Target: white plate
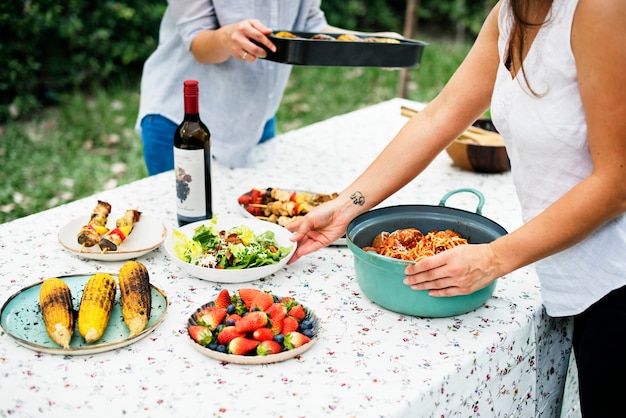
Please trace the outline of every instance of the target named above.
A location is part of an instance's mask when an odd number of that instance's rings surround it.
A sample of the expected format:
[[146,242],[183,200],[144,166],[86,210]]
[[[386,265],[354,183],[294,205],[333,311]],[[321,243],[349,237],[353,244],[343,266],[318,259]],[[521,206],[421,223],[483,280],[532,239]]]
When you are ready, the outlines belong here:
[[[198,351],[207,356],[216,360],[224,362],[240,364],[267,364],[279,362],[296,357],[308,350],[317,342],[319,330],[319,319],[311,310],[304,306],[307,313],[307,317],[313,324],[313,336],[308,343],[296,348],[278,353],[264,356],[252,355],[235,355],[212,350],[197,343],[189,336],[189,340]],[[188,326],[196,324],[193,315],[188,319]],[[198,309],[201,310],[209,306],[214,306],[214,302],[209,302]]]
[[[51,354],[74,355],[84,355],[98,353],[117,349],[133,343],[145,337],[157,327],[164,318],[168,307],[168,300],[166,295],[159,289],[152,284],[152,299],[150,319],[146,329],[133,338],[128,338],[129,331],[122,319],[119,287],[116,293],[116,297],[108,325],[102,337],[94,343],[87,344],[76,328],[71,340],[69,349],[64,349],[52,341],[47,334],[39,305],[39,295],[42,281],[24,288],[9,298],[4,304],[0,313],[0,324],[3,330],[21,345],[32,350]],[[82,275],[56,276],[66,282],[71,291],[75,311],[79,307],[83,286],[94,273]],[[117,279],[117,274],[110,273],[113,277]]]
[[[263,217],[257,217],[248,212],[245,205],[238,203],[239,208],[242,215],[246,217],[255,219],[264,220],[270,223],[274,223],[261,218]],[[345,236],[338,239],[329,245],[336,246],[345,246],[347,245]],[[280,189],[292,193],[295,191],[297,193],[308,193],[314,196],[318,194],[318,193],[308,191],[296,190],[290,190]],[[250,191],[247,192],[240,196],[250,195]],[[264,190],[263,188],[258,190]]]
[[[167,231],[162,222],[154,217],[142,213],[139,221],[135,224],[131,233],[119,247],[117,251],[109,251],[103,252],[98,245],[91,247],[81,247],[77,240],[77,236],[82,227],[87,224],[89,220],[88,216],[77,218],[71,221],[60,229],[58,236],[58,240],[63,247],[68,251],[83,258],[104,261],[118,261],[131,259],[139,257],[159,247],[165,239]],[[109,223],[108,227],[111,229],[115,228],[115,216],[109,216]]]
[[[247,282],[263,278],[275,273],[283,268],[296,250],[297,244],[289,240],[292,233],[279,225],[253,218],[230,217],[218,217],[214,228],[227,230],[233,227],[244,225],[249,227],[257,236],[269,230],[274,232],[276,241],[280,246],[291,247],[291,251],[276,264],[244,269],[219,269],[196,266],[178,258],[173,250],[173,232],[169,233],[165,242],[165,248],[176,264],[189,274],[195,277],[213,282],[228,283],[238,283]],[[205,224],[209,225],[211,221],[207,220],[188,224],[177,229],[189,238],[193,236],[194,230],[201,225]]]

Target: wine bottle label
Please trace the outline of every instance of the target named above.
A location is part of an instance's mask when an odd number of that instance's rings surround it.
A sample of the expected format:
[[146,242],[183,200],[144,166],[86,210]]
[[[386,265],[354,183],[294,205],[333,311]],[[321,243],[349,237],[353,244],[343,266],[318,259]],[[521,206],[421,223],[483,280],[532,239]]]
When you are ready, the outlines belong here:
[[178,215],[191,218],[198,217],[204,217],[206,214],[206,194],[204,166],[204,150],[187,150],[174,147],[174,153],[176,184],[177,210]]

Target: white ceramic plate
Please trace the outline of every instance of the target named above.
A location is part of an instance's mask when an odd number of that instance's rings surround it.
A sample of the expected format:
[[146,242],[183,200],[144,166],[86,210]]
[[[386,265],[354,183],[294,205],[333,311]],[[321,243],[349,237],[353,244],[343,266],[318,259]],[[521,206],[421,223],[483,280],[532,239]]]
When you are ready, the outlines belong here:
[[[243,216],[247,217],[262,220],[266,220],[261,217],[257,218],[257,217],[248,212],[245,205],[238,203],[238,205]],[[337,240],[329,245],[338,246],[347,246],[345,236]],[[284,190],[290,193],[296,192],[297,193],[308,193],[314,196],[319,193],[314,192],[297,190]],[[250,191],[247,192],[240,196],[250,195]],[[268,221],[266,221],[272,223],[274,222]],[[258,190],[263,190],[262,188]]]
[[[314,334],[308,343],[296,348],[278,353],[264,356],[252,355],[237,355],[229,354],[213,350],[196,343],[190,336],[189,340],[196,349],[201,353],[216,360],[224,362],[240,364],[267,364],[279,362],[296,357],[308,350],[317,342],[319,330],[319,319],[311,310],[304,306],[307,313],[307,318],[313,322],[313,330]],[[196,324],[193,315],[188,319],[188,326]],[[214,306],[214,302],[209,302],[197,310],[201,310],[209,306]]]
[[[136,223],[132,231],[123,243],[119,246],[117,251],[110,251],[102,252],[101,248],[97,245],[93,247],[81,247],[77,240],[77,236],[80,230],[89,220],[88,216],[74,219],[60,229],[58,236],[58,240],[63,247],[68,251],[83,258],[104,261],[118,261],[131,259],[139,257],[159,247],[165,239],[167,231],[162,222],[154,217],[142,213],[139,222]],[[109,216],[109,223],[108,227],[111,229],[115,228],[115,216]]]
[[[233,227],[244,225],[249,227],[257,236],[269,230],[274,232],[276,241],[280,246],[291,247],[291,251],[278,263],[264,266],[244,269],[219,269],[196,266],[178,258],[173,250],[173,233],[169,233],[165,242],[165,248],[176,264],[189,274],[195,277],[213,282],[228,283],[238,283],[247,282],[263,278],[275,273],[283,268],[296,250],[297,244],[289,240],[292,233],[283,227],[273,223],[259,220],[255,218],[225,217],[217,217],[215,228],[228,230]],[[207,220],[188,224],[177,229],[188,237],[192,237],[195,229],[203,224],[210,224],[211,220]]]
[[[119,288],[116,294],[116,298],[108,325],[102,337],[94,343],[87,344],[76,328],[71,341],[69,349],[64,349],[52,341],[47,334],[39,305],[39,295],[42,281],[24,288],[9,298],[4,304],[0,313],[0,324],[3,330],[17,341],[20,345],[38,352],[67,355],[84,355],[98,353],[113,350],[128,345],[145,337],[157,327],[164,318],[168,307],[168,300],[166,295],[159,289],[152,284],[152,305],[150,319],[146,329],[133,338],[128,338],[129,332],[122,318]],[[57,276],[67,283],[71,291],[75,310],[77,310],[79,305],[83,287],[87,280],[95,273],[81,275]],[[110,273],[117,281],[117,274]]]

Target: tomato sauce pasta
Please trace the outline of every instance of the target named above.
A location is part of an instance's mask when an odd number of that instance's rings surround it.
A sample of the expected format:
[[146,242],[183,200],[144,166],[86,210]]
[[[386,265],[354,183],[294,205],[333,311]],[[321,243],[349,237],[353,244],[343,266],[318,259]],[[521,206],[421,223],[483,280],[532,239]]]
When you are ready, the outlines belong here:
[[424,235],[417,229],[411,228],[397,230],[391,233],[387,232],[382,232],[373,239],[371,247],[364,247],[363,250],[368,251],[372,251],[384,256],[404,260],[417,261],[429,256],[434,255],[459,245],[468,244],[468,241],[455,231],[449,230],[440,231],[434,230]]

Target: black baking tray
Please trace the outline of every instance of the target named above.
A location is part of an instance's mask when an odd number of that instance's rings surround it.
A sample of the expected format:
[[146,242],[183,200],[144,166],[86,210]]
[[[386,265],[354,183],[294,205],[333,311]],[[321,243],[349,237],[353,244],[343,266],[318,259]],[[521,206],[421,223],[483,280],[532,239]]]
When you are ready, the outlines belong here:
[[[409,39],[400,39],[398,43],[346,41],[341,41],[309,39],[317,33],[288,31],[299,38],[285,38],[274,35],[280,31],[276,31],[272,34],[268,35],[269,39],[276,45],[278,51],[272,52],[266,49],[268,55],[266,59],[276,62],[294,65],[323,66],[350,66],[396,68],[415,68],[419,66],[424,48],[427,44],[423,42]],[[381,36],[362,36],[356,35],[360,38],[386,38]],[[324,33],[337,38],[341,33]]]

